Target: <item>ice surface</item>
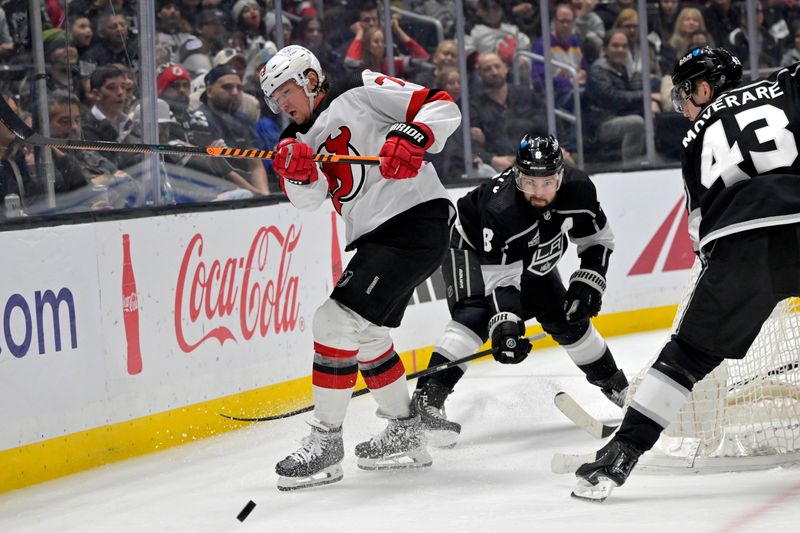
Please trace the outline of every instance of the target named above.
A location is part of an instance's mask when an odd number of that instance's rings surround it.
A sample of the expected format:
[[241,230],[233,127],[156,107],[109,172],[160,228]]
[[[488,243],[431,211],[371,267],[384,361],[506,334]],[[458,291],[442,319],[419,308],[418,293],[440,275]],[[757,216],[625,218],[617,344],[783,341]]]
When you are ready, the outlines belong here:
[[[558,390],[567,390],[592,413],[605,419],[618,419],[619,411],[582,377],[562,349],[540,350],[520,365],[500,365],[490,361],[474,364],[447,403],[449,417],[464,424],[460,441],[454,449],[432,449],[433,467],[399,472],[368,472],[357,469],[352,451],[354,445],[382,429],[384,422],[374,416],[375,402],[369,395],[352,400],[344,428],[346,452],[343,482],[304,491],[278,492],[274,464],[294,449],[308,430],[302,416],[254,424],[242,430],[177,448],[82,473],[0,496],[0,532],[192,532],[258,531],[299,533],[328,531],[425,532],[517,531],[678,533],[737,531],[800,531],[800,469],[700,476],[656,476],[636,473],[602,505],[570,499],[575,477],[550,473],[550,460],[554,452],[585,452],[597,449],[601,443],[570,424],[554,406],[551,399]],[[621,367],[631,377],[662,344],[668,332],[661,331],[608,339]],[[251,499],[257,506],[241,524],[236,517]]]

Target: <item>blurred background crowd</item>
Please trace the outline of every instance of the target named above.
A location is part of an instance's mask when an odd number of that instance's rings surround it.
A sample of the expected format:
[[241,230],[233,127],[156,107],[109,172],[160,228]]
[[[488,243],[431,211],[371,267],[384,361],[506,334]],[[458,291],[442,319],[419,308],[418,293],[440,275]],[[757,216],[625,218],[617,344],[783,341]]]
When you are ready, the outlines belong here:
[[[358,84],[362,69],[369,69],[447,91],[460,106],[465,120],[441,153],[429,155],[444,184],[466,185],[509,167],[521,134],[556,132],[570,161],[590,172],[676,166],[687,121],[671,109],[670,74],[677,59],[699,44],[724,46],[737,54],[754,77],[800,60],[800,9],[794,0],[750,0],[740,3],[729,0],[605,0],[536,1],[507,0],[158,0],[141,5],[137,0],[1,0],[0,5],[0,91],[4,100],[36,131],[55,138],[236,148],[274,148],[285,122],[266,107],[258,83],[259,68],[282,46],[295,43],[314,51],[332,82],[331,98]],[[0,193],[6,201],[0,220],[24,216],[280,196],[280,187],[268,161],[33,148],[18,141],[12,133],[0,125]],[[157,140],[141,127],[157,122]],[[145,12],[154,24],[154,32],[143,31]],[[154,79],[155,93],[148,96],[143,84]],[[156,67],[151,77],[141,75],[148,64]]]

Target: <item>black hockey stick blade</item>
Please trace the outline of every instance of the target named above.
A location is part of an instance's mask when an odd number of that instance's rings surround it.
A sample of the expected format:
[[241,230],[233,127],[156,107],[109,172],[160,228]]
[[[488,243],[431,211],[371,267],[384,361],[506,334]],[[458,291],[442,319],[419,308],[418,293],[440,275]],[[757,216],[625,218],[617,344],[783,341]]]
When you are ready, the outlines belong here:
[[559,410],[577,426],[596,438],[600,439],[605,438],[611,435],[618,429],[619,425],[607,425],[595,418],[586,411],[567,393],[562,391],[556,394],[554,398],[554,403]]
[[[72,150],[90,150],[135,153],[152,154],[186,155],[197,156],[272,160],[275,155],[275,151],[251,148],[205,147],[162,144],[151,144],[119,143],[104,141],[92,141],[52,138],[41,135],[28,126],[10,107],[4,99],[0,98],[0,122],[4,125],[20,140],[28,144],[39,146],[49,146],[61,149]],[[358,156],[327,154],[313,154],[313,160],[320,163],[330,163],[359,164],[373,166],[380,165],[380,157],[374,156]]]
[[[496,350],[493,347],[485,350],[471,354],[462,358],[437,365],[408,375],[407,381],[423,377],[485,356],[494,354]],[[243,422],[259,422],[268,421],[291,417],[300,414],[313,410],[315,406],[309,405],[286,413],[275,415],[260,417],[236,417],[220,413],[220,416],[231,420]],[[354,398],[369,393],[371,389],[365,388],[353,393],[351,397]],[[545,337],[546,333],[539,333],[528,338],[532,343]]]

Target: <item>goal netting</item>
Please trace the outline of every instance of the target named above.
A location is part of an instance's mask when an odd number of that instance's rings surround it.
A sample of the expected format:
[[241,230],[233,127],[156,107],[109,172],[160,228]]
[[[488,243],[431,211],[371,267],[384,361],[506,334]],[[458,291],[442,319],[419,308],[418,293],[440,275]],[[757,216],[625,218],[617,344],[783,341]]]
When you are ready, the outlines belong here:
[[[746,357],[740,360],[725,360],[717,369],[695,385],[687,403],[665,431],[653,450],[643,456],[639,466],[644,469],[695,472],[718,472],[760,469],[800,462],[800,298],[781,301],[765,323]],[[699,262],[695,263],[672,327],[677,324],[699,273]],[[632,380],[628,396],[629,401],[645,373],[656,357]]]

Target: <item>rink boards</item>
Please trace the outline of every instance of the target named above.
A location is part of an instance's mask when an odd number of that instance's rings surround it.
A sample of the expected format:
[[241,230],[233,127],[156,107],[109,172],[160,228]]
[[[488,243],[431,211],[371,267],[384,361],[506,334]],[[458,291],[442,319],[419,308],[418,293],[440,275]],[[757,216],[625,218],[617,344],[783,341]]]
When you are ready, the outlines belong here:
[[[327,203],[315,213],[303,213],[285,203],[270,206],[178,214],[0,232],[5,259],[0,265],[0,321],[0,414],[5,422],[0,438],[0,492],[227,431],[243,426],[218,415],[257,416],[280,413],[310,403],[311,325],[314,310],[327,296],[348,258],[343,252],[345,227]],[[694,257],[688,239],[679,170],[596,175],[599,196],[616,236],[603,312],[595,321],[602,334],[613,335],[668,326]],[[435,276],[416,291],[402,324],[392,337],[410,372],[425,366],[433,345],[449,317],[440,276]],[[136,294],[123,293],[123,235],[128,235]],[[559,266],[566,279],[578,262],[572,245]],[[455,200],[469,189],[450,189]],[[528,332],[538,330],[531,321]]]

